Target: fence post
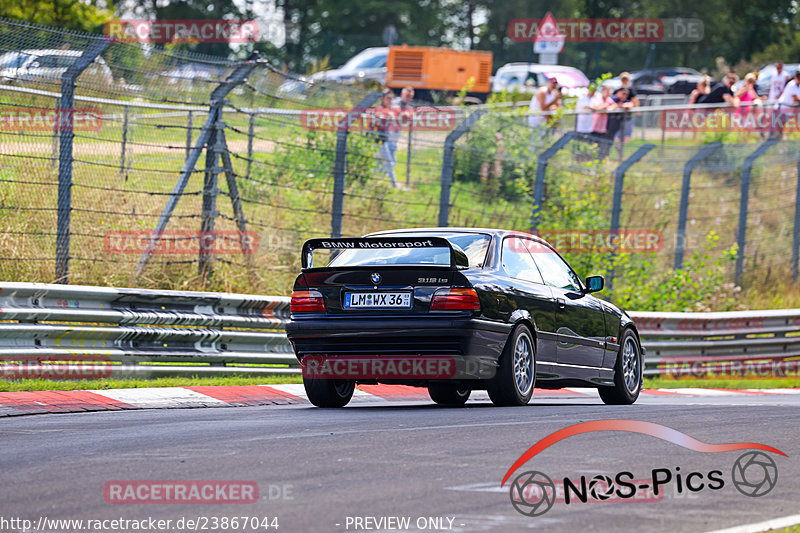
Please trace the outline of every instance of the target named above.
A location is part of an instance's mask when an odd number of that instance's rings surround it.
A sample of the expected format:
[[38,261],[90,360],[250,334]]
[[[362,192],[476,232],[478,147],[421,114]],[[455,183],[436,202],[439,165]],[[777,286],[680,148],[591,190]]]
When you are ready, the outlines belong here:
[[486,113],[486,109],[477,109],[465,117],[446,138],[443,150],[443,157],[440,192],[440,200],[438,226],[443,227],[448,227],[449,221],[450,196],[453,176],[453,167],[454,147],[455,143],[463,134],[472,129],[479,119]]
[[60,105],[56,112],[57,122],[57,128],[60,133],[59,168],[58,187],[56,253],[55,278],[57,283],[69,283],[69,268],[71,212],[72,168],[73,163],[74,117],[74,96],[76,79],[110,43],[105,38],[92,41],[77,60],[68,67],[62,76]]
[[207,145],[202,204],[200,235],[199,241],[198,272],[202,279],[207,280],[210,273],[215,237],[214,233],[215,221],[217,214],[216,205],[218,190],[219,159],[224,147],[220,144],[221,138],[220,133],[224,126],[222,122],[222,103],[218,102],[212,109],[211,114],[216,118],[216,122],[212,125],[212,130]]
[[357,105],[355,109],[350,111],[345,119],[338,124],[337,131],[336,152],[334,166],[334,183],[332,205],[331,238],[341,238],[342,230],[343,206],[346,173],[347,143],[350,125],[362,114],[364,109],[372,106],[380,97],[381,93],[373,90],[365,96]]
[[[408,134],[407,149],[406,174],[406,186],[408,187],[410,184],[411,160],[412,156],[412,133],[414,120],[412,119],[409,124]],[[412,106],[412,113],[414,108]]]
[[797,168],[797,183],[796,190],[795,213],[793,239],[792,266],[792,276],[793,282],[797,282],[798,276],[798,262],[800,254],[800,159],[798,159]]
[[[51,145],[51,152],[52,156],[51,163],[51,170],[53,169],[59,157],[59,128],[54,128],[52,140]],[[55,104],[55,109],[57,110],[61,108],[61,99],[56,97]]]
[[186,140],[185,147],[185,156],[187,160],[190,154],[191,148],[191,144],[193,136],[193,111],[188,111],[187,126]]
[[547,165],[552,157],[568,143],[570,142],[575,135],[575,131],[571,130],[566,133],[538,156],[537,161],[536,174],[534,190],[534,204],[531,221],[531,228],[534,232],[538,227],[540,214],[544,195]]
[[253,144],[255,121],[255,114],[251,109],[249,116],[248,136],[247,147],[246,179],[249,179],[251,175],[251,169],[253,154]]
[[238,229],[241,234],[240,239],[240,247],[247,260],[249,271],[251,279],[255,272],[255,267],[253,259],[254,247],[255,243],[251,242],[250,236],[247,232],[247,227],[246,220],[236,179],[236,175],[233,170],[232,163],[224,130],[218,132],[220,139],[220,144],[224,147],[221,152],[223,168],[225,172],[229,195],[231,200],[234,217]]
[[679,211],[679,217],[677,230],[675,254],[674,259],[674,269],[679,269],[682,267],[685,248],[686,230],[690,189],[691,185],[691,175],[695,167],[703,161],[719,148],[723,144],[719,142],[713,142],[704,146],[685,164],[683,172],[683,178]]
[[[614,190],[612,204],[612,212],[610,228],[612,234],[619,231],[621,214],[622,200],[624,189],[624,180],[626,172],[637,162],[653,149],[657,145],[648,143],[641,146],[629,157],[622,162],[617,168],[615,172],[615,177]],[[615,271],[612,261],[612,267],[609,273],[607,286],[612,289]],[[613,251],[611,255],[616,255]]]
[[124,173],[125,169],[126,151],[126,146],[128,134],[129,110],[129,106],[125,105],[123,108],[123,123],[121,151],[120,162],[120,176]]
[[216,87],[210,96],[211,111],[182,170],[164,209],[162,212],[148,244],[141,256],[133,275],[133,282],[137,279],[147,264],[176,206],[186,187],[204,147],[208,150],[212,146],[208,146],[211,133],[217,119],[214,112],[215,105],[223,103],[224,99],[231,90],[245,79],[256,66],[259,55],[254,51],[246,61],[242,62],[226,80]]
[[737,236],[737,252],[735,272],[735,283],[741,286],[743,272],[744,260],[744,254],[746,242],[746,232],[750,182],[752,167],[756,160],[760,157],[780,139],[776,137],[767,140],[763,143],[746,158],[742,167],[739,221]]

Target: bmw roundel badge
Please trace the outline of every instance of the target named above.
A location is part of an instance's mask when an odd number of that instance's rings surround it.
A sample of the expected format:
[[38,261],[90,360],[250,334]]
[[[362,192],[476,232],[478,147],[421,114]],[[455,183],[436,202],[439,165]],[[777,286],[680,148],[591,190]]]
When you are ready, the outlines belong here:
[[382,278],[381,277],[379,273],[372,273],[370,277],[371,281],[375,284],[379,284],[380,283]]

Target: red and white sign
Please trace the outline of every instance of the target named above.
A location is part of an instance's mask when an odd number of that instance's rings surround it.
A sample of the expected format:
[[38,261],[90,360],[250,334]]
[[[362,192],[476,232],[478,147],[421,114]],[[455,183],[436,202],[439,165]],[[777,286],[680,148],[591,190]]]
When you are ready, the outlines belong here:
[[538,32],[534,41],[533,49],[534,53],[543,54],[556,54],[562,52],[566,38],[564,34],[560,32],[555,19],[549,11],[545,16],[538,28]]

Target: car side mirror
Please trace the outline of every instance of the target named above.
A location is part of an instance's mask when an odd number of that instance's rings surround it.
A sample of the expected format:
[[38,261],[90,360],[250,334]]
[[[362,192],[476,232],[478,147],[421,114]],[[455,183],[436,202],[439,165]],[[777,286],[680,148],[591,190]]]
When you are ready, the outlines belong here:
[[586,291],[587,293],[591,293],[601,291],[604,287],[604,280],[603,276],[590,276],[585,279]]

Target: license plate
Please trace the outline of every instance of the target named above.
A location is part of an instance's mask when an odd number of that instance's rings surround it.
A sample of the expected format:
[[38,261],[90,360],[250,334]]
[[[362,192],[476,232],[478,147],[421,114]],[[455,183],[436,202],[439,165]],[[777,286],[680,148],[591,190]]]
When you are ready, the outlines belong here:
[[411,292],[355,292],[353,293],[345,293],[344,309],[363,308],[411,308]]

